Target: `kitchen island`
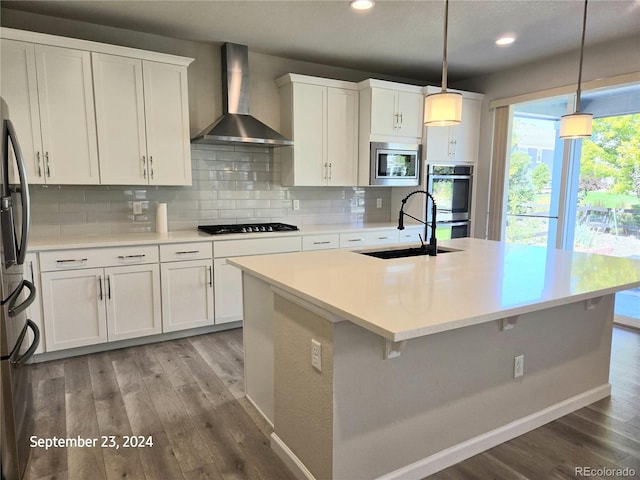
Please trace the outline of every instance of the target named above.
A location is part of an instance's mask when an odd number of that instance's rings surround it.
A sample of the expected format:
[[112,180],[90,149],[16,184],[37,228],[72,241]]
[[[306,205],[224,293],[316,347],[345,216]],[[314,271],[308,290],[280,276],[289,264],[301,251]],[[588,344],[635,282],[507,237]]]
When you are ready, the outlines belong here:
[[338,250],[236,258],[228,261],[243,270],[244,294],[245,376],[248,397],[273,425],[272,446],[300,478],[334,479],[395,478],[421,478],[609,395],[608,377],[615,292],[640,285],[640,261],[472,239],[457,239],[440,243],[451,252],[432,257],[424,256],[383,260],[352,251]]

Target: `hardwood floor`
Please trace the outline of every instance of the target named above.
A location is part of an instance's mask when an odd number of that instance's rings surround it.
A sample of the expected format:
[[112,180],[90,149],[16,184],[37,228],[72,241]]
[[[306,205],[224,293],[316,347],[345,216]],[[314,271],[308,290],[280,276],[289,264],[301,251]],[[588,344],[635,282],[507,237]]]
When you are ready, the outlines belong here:
[[[125,435],[152,437],[154,446],[142,448],[102,448],[99,439],[96,447],[32,448],[26,480],[81,479],[139,479],[154,480],[233,479],[286,480],[294,478],[269,447],[269,427],[243,397],[242,330],[235,330],[33,365],[36,420],[34,435],[43,438],[98,438],[112,436],[121,446]],[[576,467],[601,468],[632,468],[640,477],[640,333],[615,327],[611,368],[612,396],[435,474],[428,480],[536,480],[586,478],[576,473]],[[588,478],[624,478],[604,475]]]

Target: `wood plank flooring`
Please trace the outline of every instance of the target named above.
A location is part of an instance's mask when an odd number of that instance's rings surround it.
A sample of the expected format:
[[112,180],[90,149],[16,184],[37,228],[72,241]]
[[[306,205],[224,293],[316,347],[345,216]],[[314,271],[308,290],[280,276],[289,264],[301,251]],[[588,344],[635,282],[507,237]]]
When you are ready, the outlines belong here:
[[[101,448],[100,443],[92,448],[32,448],[25,480],[97,479],[168,480],[222,479],[293,480],[293,476],[271,450],[269,444],[270,428],[243,397],[242,329],[211,334],[39,364],[33,366],[36,425],[34,434],[42,438],[97,438],[113,435],[121,445],[124,435],[152,436],[153,448]],[[537,480],[586,478],[576,473],[575,467],[606,468],[633,468],[640,477],[640,333],[615,327],[611,369],[612,396],[591,405],[431,476],[429,480]]]

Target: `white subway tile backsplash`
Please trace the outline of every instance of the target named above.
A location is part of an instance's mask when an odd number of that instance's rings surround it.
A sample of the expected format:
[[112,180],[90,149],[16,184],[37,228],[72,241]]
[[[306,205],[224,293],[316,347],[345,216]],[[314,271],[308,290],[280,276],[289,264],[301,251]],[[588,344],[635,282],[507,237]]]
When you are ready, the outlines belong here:
[[[58,236],[63,235],[102,235],[111,233],[155,231],[156,206],[159,201],[168,204],[168,226],[171,231],[196,229],[198,224],[277,221],[299,225],[358,223],[366,221],[382,222],[391,220],[391,193],[389,188],[333,187],[283,187],[280,183],[281,162],[279,150],[265,147],[214,145],[194,145],[191,152],[193,185],[184,187],[130,186],[54,186],[34,185],[30,187],[33,211],[32,230],[34,235]],[[142,201],[143,211],[142,215],[133,215],[133,201]],[[292,199],[300,200],[300,210],[292,211]],[[383,198],[383,209],[376,208],[376,198]]]

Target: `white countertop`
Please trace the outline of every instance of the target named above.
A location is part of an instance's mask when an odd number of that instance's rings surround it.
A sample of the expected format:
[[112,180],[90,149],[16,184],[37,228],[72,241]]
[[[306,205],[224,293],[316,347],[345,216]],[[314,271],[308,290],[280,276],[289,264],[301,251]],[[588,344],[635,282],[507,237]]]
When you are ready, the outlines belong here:
[[[165,233],[126,233],[106,235],[86,235],[59,237],[55,236],[49,237],[32,237],[29,242],[29,251],[41,251],[82,248],[95,248],[131,245],[156,244],[207,241],[223,241],[254,238],[263,238],[279,236],[292,236],[337,233],[351,231],[385,229],[396,229],[397,224],[389,222],[381,223],[319,225],[301,226],[299,231],[277,232],[245,233],[239,234],[211,235],[195,230],[191,231],[177,231]],[[407,223],[407,227],[413,226]]]
[[[463,250],[431,257],[425,256],[383,260],[347,250],[330,250],[233,258],[227,262],[291,294],[393,341],[399,341],[593,298],[640,286],[640,261],[622,258],[510,244],[470,238],[441,241],[439,245]],[[385,248],[379,247],[366,250],[381,250]]]

